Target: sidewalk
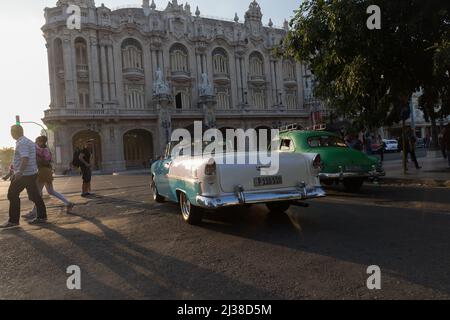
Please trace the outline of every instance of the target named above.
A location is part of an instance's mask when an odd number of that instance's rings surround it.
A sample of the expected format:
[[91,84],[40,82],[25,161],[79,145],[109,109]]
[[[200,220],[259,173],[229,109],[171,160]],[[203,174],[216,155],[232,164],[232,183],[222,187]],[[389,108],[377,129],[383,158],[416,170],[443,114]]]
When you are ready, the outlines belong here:
[[409,162],[409,169],[406,175],[403,172],[402,160],[388,161],[384,162],[384,168],[386,172],[386,177],[381,180],[387,184],[419,185],[442,187],[450,187],[450,169],[447,160],[441,157],[439,158],[422,158],[418,159],[419,165],[421,165],[423,169],[417,170],[411,162]]
[[147,168],[149,169],[138,169],[125,171],[117,172],[112,173],[113,176],[126,176],[145,175],[150,175],[151,173],[151,169]]

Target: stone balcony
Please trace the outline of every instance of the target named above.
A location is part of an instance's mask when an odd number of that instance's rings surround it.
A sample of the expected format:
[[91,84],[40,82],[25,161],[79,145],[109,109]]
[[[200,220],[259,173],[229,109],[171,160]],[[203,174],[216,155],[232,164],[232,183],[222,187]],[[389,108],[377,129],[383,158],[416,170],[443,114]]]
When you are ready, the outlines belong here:
[[144,69],[140,68],[126,68],[122,70],[123,74],[123,75],[127,80],[132,81],[141,81],[145,79]]
[[225,73],[214,73],[213,76],[214,83],[220,85],[227,85],[231,83],[231,80],[229,74]]
[[264,75],[249,75],[248,78],[248,82],[252,84],[260,86],[261,85],[265,85],[267,82],[266,76]]
[[89,78],[89,69],[88,65],[78,65],[76,66],[77,74],[78,79],[83,79],[85,80]]
[[284,82],[285,87],[292,88],[297,86],[297,82],[296,79],[286,78],[285,77]]
[[171,74],[170,80],[174,82],[180,83],[184,83],[192,81],[191,74],[189,71],[172,71]]

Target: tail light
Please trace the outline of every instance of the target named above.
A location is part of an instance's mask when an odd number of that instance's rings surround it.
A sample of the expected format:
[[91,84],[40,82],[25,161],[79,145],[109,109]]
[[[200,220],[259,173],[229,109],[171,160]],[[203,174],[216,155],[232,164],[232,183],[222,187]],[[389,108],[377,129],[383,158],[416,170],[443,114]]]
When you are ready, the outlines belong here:
[[217,168],[216,163],[214,159],[210,159],[206,165],[205,168],[205,175],[210,176],[216,175],[217,171]]
[[322,169],[323,165],[322,160],[320,154],[319,154],[314,158],[313,165],[314,169]]

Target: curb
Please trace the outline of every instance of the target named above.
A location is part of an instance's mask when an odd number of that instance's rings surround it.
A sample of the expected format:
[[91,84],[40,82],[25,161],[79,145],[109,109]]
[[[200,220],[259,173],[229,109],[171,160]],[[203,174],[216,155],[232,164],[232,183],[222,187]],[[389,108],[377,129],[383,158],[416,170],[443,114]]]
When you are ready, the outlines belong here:
[[428,179],[424,178],[425,179],[410,178],[412,179],[404,178],[383,178],[380,180],[380,184],[391,185],[393,184],[398,185],[404,185],[409,186],[407,185],[416,186],[438,187],[445,188],[450,188],[450,180],[445,180],[431,179],[433,178]]

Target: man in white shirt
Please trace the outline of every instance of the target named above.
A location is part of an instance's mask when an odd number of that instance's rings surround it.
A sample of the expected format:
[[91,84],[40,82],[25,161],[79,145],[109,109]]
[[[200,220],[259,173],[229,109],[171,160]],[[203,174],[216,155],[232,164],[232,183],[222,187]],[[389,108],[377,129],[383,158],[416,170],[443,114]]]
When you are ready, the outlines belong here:
[[11,135],[16,141],[16,145],[13,164],[14,174],[8,192],[8,199],[10,203],[9,212],[9,221],[3,225],[0,226],[0,228],[10,228],[19,226],[20,220],[20,195],[26,188],[30,200],[36,205],[37,211],[37,218],[29,223],[34,224],[45,223],[47,219],[46,207],[36,184],[38,170],[36,158],[36,144],[24,136],[24,132],[22,126],[16,125],[11,127]]

